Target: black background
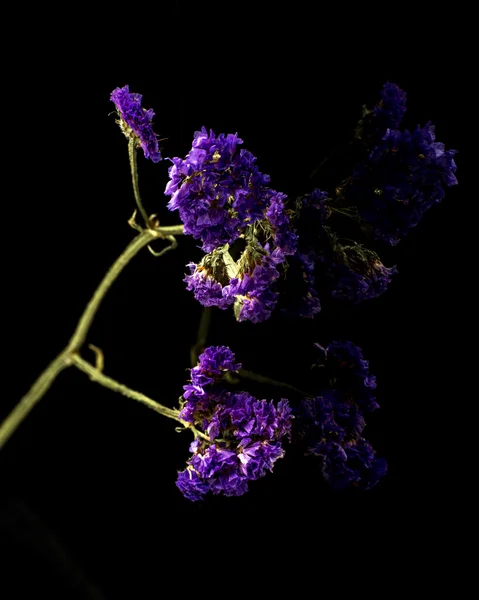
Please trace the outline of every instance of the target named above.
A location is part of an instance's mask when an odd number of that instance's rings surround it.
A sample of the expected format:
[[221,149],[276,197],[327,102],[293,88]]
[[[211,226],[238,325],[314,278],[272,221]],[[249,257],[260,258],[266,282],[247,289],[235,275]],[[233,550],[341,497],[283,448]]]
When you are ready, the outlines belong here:
[[[266,588],[291,573],[298,585],[335,585],[316,571],[332,554],[344,573],[365,559],[361,582],[370,587],[386,566],[423,574],[424,555],[452,559],[473,487],[468,465],[473,394],[464,381],[475,365],[468,339],[473,337],[471,236],[472,177],[467,182],[469,154],[468,34],[459,18],[397,7],[385,15],[372,8],[327,10],[305,2],[265,5],[259,13],[259,3],[194,5],[176,2],[151,14],[146,6],[112,7],[107,19],[87,10],[19,15],[10,19],[14,42],[5,48],[4,99],[3,244],[3,348],[0,417],[4,418],[46,365],[64,347],[96,285],[133,236],[126,222],[134,209],[126,142],[115,122],[110,92],[128,83],[156,113],[155,128],[162,138],[163,156],[185,156],[195,131],[203,125],[217,133],[237,132],[275,188],[293,197],[321,185],[321,180],[307,180],[310,173],[337,144],[348,141],[363,104],[374,104],[385,81],[393,81],[408,93],[407,126],[435,122],[438,140],[457,150],[459,186],[447,190],[446,197],[394,251],[378,249],[386,265],[397,264],[400,272],[385,295],[364,305],[331,307],[308,323],[288,323],[275,318],[262,324],[236,323],[230,311],[214,313],[209,343],[230,345],[245,368],[299,385],[311,343],[347,338],[362,347],[377,378],[380,409],[369,422],[368,436],[390,467],[386,479],[366,493],[334,492],[323,482],[316,462],[289,454],[242,498],[209,498],[203,503],[186,502],[175,486],[176,472],[185,466],[191,434],[174,432],[175,424],[128,399],[101,388],[76,371],[65,371],[0,453],[1,488],[0,539],[5,552],[4,571],[16,586],[1,597],[28,597],[27,584],[52,598],[161,598],[165,585],[220,594],[225,577],[242,589],[251,573],[268,572]],[[190,345],[194,342],[201,309],[182,283],[186,263],[201,256],[194,240],[180,237],[178,250],[156,260],[144,250],[126,269],[104,301],[87,339],[105,351],[105,373],[169,406],[174,406],[188,375]],[[159,213],[162,224],[178,224],[178,216],[166,209],[167,160],[155,165],[139,156],[140,185],[147,211]],[[278,397],[276,390],[267,388],[262,397]]]

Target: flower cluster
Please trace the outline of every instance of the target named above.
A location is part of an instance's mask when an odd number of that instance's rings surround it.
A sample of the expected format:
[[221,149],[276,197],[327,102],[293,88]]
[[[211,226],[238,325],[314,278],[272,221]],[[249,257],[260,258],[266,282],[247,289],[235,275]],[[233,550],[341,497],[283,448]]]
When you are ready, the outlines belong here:
[[282,399],[275,405],[273,401],[259,400],[245,392],[229,392],[222,381],[226,373],[237,370],[241,365],[234,363],[234,355],[227,346],[208,347],[199,358],[199,364],[191,370],[191,383],[185,386],[184,401],[180,416],[184,420],[195,425],[209,440],[197,437],[190,447],[192,454],[185,470],[178,473],[177,486],[186,498],[193,501],[202,499],[209,491],[216,495],[222,493],[226,496],[238,496],[247,492],[249,482],[260,478],[273,469],[274,463],[284,455],[283,441],[291,436],[292,411],[287,400]]
[[387,81],[380,93],[380,100],[373,109],[374,118],[373,120],[378,131],[384,131],[387,129],[395,129],[400,125],[406,110],[406,101],[407,97],[406,93],[395,84]]
[[354,304],[373,299],[383,294],[386,290],[393,277],[397,272],[396,266],[386,267],[375,252],[357,243],[343,245],[331,235],[330,239],[331,245],[328,252],[322,254],[319,260],[319,270],[321,277],[322,287],[330,297],[341,300],[346,300]]
[[135,93],[130,93],[128,84],[122,88],[116,88],[111,94],[110,99],[114,103],[120,118],[119,123],[123,132],[127,138],[133,138],[143,150],[145,157],[150,159],[155,163],[159,162],[162,158],[159,150],[157,137],[152,128],[152,121],[155,114],[152,109],[147,110],[141,107],[142,95]]
[[374,238],[390,245],[396,245],[411,229],[417,225],[426,211],[443,199],[446,187],[457,184],[455,158],[456,150],[446,150],[444,144],[436,141],[434,126],[429,122],[423,127],[418,126],[412,131],[398,129],[405,111],[405,93],[393,84],[387,83],[381,92],[382,101],[366,115],[375,128],[375,135],[365,136],[368,156],[359,162],[352,174],[339,189],[339,203],[357,207],[366,231]]
[[314,189],[311,193],[297,199],[292,221],[298,238],[297,251],[288,260],[288,277],[282,293],[282,313],[308,318],[313,317],[322,310],[316,287],[315,266],[321,255],[321,247],[324,243],[325,233],[324,227],[326,220],[330,215],[325,203],[329,194],[318,189]]
[[380,92],[380,100],[371,110],[363,105],[363,113],[355,132],[355,138],[364,142],[366,146],[371,146],[381,139],[387,129],[397,129],[400,125],[406,111],[406,103],[407,97],[406,93],[395,84],[387,81]]
[[255,164],[256,159],[248,150],[238,148],[244,142],[235,134],[221,134],[216,137],[214,133],[203,128],[195,133],[191,150],[184,159],[176,157],[171,159],[173,164],[169,169],[169,180],[164,193],[171,197],[167,205],[170,210],[178,210],[186,233],[203,242],[203,251],[209,252],[221,245],[230,244],[239,238],[245,227],[261,219],[268,201],[269,189],[266,187],[270,180],[269,176],[261,173]]
[[[195,133],[191,149],[184,159],[172,158],[165,195],[169,196],[168,209],[179,213],[185,233],[200,241],[204,255],[198,263],[190,262],[184,280],[187,287],[204,307],[232,308],[237,321],[264,322],[278,306],[283,314],[312,318],[320,312],[324,299],[346,300],[354,304],[383,295],[397,269],[384,266],[378,254],[361,243],[366,236],[395,246],[421,219],[424,213],[444,198],[445,188],[456,184],[455,150],[446,150],[444,144],[436,141],[432,123],[411,130],[400,129],[406,110],[406,93],[396,85],[387,81],[375,106],[364,109],[348,151],[352,168],[346,167],[333,197],[318,188],[297,198],[294,209],[288,208],[288,196],[271,188],[269,176],[259,171],[255,157],[246,149],[237,134],[215,134],[204,127]],[[178,418],[193,428],[195,436],[186,468],[178,473],[177,486],[188,500],[202,500],[207,493],[237,496],[246,493],[249,483],[264,476],[284,454],[283,442],[295,439],[307,454],[318,456],[323,476],[333,487],[342,489],[351,485],[365,490],[375,486],[388,468],[363,436],[367,415],[378,408],[375,395],[376,381],[359,347],[348,341],[335,341],[325,347],[315,344],[319,359],[312,372],[317,375],[312,396],[303,397],[294,410],[285,398],[276,402],[258,399],[245,391],[232,391],[227,385],[231,376],[241,368],[228,346],[211,346],[202,353],[184,389]],[[162,159],[152,127],[153,111],[141,107],[142,96],[122,87],[111,92],[123,133],[155,163]],[[359,233],[360,241],[351,238]]]
[[298,236],[298,251],[287,260],[289,268],[282,309],[286,313],[304,317],[313,317],[321,310],[320,298],[330,298],[349,301],[356,304],[362,301],[376,298],[385,292],[393,276],[397,271],[396,267],[385,267],[376,253],[357,243],[344,244],[332,230],[328,223],[331,213],[328,194],[317,189],[297,200],[296,209],[293,220]]
[[370,374],[368,361],[364,359],[360,348],[348,341],[343,342],[335,341],[325,347],[315,344],[320,353],[322,376],[327,379],[327,383],[316,396],[303,399],[296,413],[296,435],[303,445],[307,454],[318,456],[321,460],[321,467],[324,478],[335,488],[342,489],[351,485],[364,489],[372,488],[387,471],[386,460],[377,457],[371,445],[361,436],[366,424],[364,415],[378,408],[375,396],[376,381],[374,376]]
[[238,148],[243,142],[236,134],[221,134],[217,137],[203,128],[195,134],[192,149],[185,159],[173,158],[169,172],[170,180],[164,193],[172,196],[167,206],[171,210],[178,210],[185,225],[185,231],[203,242],[203,250],[207,252],[199,264],[189,262],[190,273],[185,276],[187,288],[203,306],[215,306],[223,310],[233,305],[236,320],[257,323],[269,318],[278,300],[275,283],[281,276],[280,265],[285,262],[287,256],[296,253],[297,237],[293,230],[286,206],[287,196],[268,187],[270,178],[260,172],[255,164],[256,158],[246,150]]

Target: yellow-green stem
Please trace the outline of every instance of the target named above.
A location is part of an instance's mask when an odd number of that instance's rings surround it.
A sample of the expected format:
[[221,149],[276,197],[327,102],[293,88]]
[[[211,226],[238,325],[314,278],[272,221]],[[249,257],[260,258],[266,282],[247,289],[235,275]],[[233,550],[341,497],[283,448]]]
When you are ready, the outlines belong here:
[[139,188],[138,172],[137,167],[136,145],[136,141],[133,137],[129,139],[128,147],[130,167],[132,178],[132,182],[134,194],[135,199],[137,207],[144,221],[145,226],[149,228],[149,218],[143,206],[141,199]]
[[0,426],[0,450],[37,403],[45,394],[61,371],[71,365],[71,356],[79,351],[85,340],[94,318],[103,299],[113,283],[131,259],[144,247],[156,239],[183,233],[183,225],[163,227],[154,230],[144,229],[137,237],[133,239],[108,271],[96,290],[82,315],[72,336],[67,346],[49,365],[41,374],[29,390],[12,410]]
[[158,413],[175,420],[182,424],[186,428],[191,429],[195,435],[210,441],[206,435],[198,431],[189,423],[183,420],[179,416],[179,410],[169,408],[159,403],[140,392],[134,390],[104,374],[87,361],[82,358],[77,354],[73,353],[70,358],[71,363],[80,370],[88,375],[91,380],[113,391],[135,400],[139,402]]

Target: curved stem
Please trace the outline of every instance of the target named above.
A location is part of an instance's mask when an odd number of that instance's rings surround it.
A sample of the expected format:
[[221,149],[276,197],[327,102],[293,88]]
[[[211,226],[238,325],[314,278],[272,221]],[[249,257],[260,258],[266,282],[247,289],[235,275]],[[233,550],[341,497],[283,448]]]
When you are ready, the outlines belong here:
[[154,231],[148,229],[143,231],[135,238],[131,242],[111,267],[96,290],[79,321],[73,335],[70,340],[66,350],[69,353],[80,349],[85,340],[94,317],[102,300],[113,283],[124,268],[139,251],[157,237]]
[[183,420],[179,418],[179,410],[172,409],[164,406],[158,403],[145,395],[130,388],[105,375],[91,364],[75,353],[70,356],[71,363],[81,371],[87,374],[91,380],[113,391],[135,400],[143,404],[149,408],[167,417],[184,424]]
[[199,355],[203,352],[207,340],[212,314],[212,307],[204,307],[201,316],[199,326],[198,325],[197,338],[195,343],[190,349],[190,361],[192,369],[195,365],[196,367]]
[[118,258],[108,271],[96,290],[82,315],[72,336],[67,346],[50,364],[41,374],[29,390],[12,410],[0,426],[0,450],[36,404],[43,396],[61,371],[71,365],[71,355],[80,349],[85,340],[94,318],[103,299],[113,283],[131,259],[145,246],[155,239],[166,237],[174,233],[179,234],[183,232],[183,225],[179,226],[161,227],[155,230],[144,229],[137,237],[132,240],[125,250]]
[[48,390],[60,372],[68,366],[65,350],[54,359],[38,378],[29,390],[12,410],[0,426],[0,448],[2,448],[20,424],[26,417],[32,409]]
[[135,148],[136,141],[134,138],[130,138],[128,144],[128,148],[130,167],[132,178],[132,182],[135,200],[139,211],[144,221],[146,227],[150,226],[149,225],[149,218],[143,206],[140,195],[139,186],[137,165],[136,146]]
[[179,417],[180,410],[169,408],[153,400],[145,395],[130,388],[105,375],[91,364],[74,352],[69,359],[71,363],[81,371],[87,374],[91,380],[113,391],[135,400],[139,402],[158,413],[175,420],[182,424],[186,428],[191,429],[195,435],[203,438],[210,442],[210,439],[203,433],[198,431],[189,423]]
[[269,377],[258,374],[241,368],[235,374],[239,376],[241,379],[245,379],[258,382],[258,383],[287,389],[303,396],[308,397],[314,397],[311,393],[301,390],[287,383],[281,382]]

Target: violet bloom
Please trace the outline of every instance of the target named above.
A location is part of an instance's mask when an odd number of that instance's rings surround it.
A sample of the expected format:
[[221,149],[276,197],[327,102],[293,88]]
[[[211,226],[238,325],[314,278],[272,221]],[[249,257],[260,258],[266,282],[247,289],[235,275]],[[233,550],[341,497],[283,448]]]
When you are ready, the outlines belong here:
[[400,125],[406,111],[406,103],[407,97],[406,93],[395,84],[388,81],[383,87],[380,93],[380,99],[372,109],[370,109],[363,105],[362,116],[355,130],[355,138],[362,141],[364,146],[370,148],[380,141],[387,129],[397,129]]
[[298,238],[292,228],[289,216],[284,206],[284,195],[273,191],[266,217],[254,224],[246,227],[243,236],[247,245],[235,262],[229,252],[229,245],[219,247],[203,257],[199,264],[189,263],[190,273],[184,280],[187,284],[187,289],[192,290],[197,300],[204,306],[215,306],[224,310],[233,304],[235,317],[239,321],[249,320],[254,323],[262,322],[270,317],[278,301],[278,292],[276,284],[282,273],[281,265],[286,261],[286,256],[295,252]]
[[434,127],[429,122],[422,128],[418,126],[413,132],[387,129],[382,140],[371,150],[367,158],[357,166],[352,176],[342,189],[342,199],[350,205],[357,207],[367,229],[374,239],[382,241],[390,245],[395,245],[407,234],[409,230],[417,225],[426,211],[442,200],[445,194],[445,188],[457,184],[455,175],[456,165],[454,160],[455,150],[445,150],[444,144],[435,141]]
[[137,146],[142,148],[146,158],[151,160],[155,163],[159,162],[162,158],[159,150],[157,137],[152,128],[152,121],[155,114],[152,109],[147,110],[141,107],[142,95],[135,93],[130,93],[128,84],[122,88],[116,88],[111,94],[110,99],[114,103],[120,118],[119,124],[123,132],[127,138],[134,138],[137,142]]
[[233,243],[241,234],[246,226],[262,218],[267,207],[267,188],[270,178],[260,172],[255,164],[256,159],[249,151],[238,148],[244,142],[235,134],[221,134],[216,137],[214,133],[203,128],[195,133],[192,148],[185,159],[173,158],[169,173],[170,180],[165,189],[165,194],[171,196],[167,206],[171,210],[178,210],[185,227],[185,233],[203,241],[203,250],[209,252],[221,245]]
[[279,277],[278,265],[284,261],[284,255],[279,249],[270,254],[269,247],[263,248],[259,244],[247,247],[238,262],[239,269],[237,278],[231,282],[231,292],[235,298],[234,310],[235,316],[238,321],[248,320],[254,323],[259,323],[269,318],[278,301],[278,294],[274,287],[274,283]]
[[315,189],[310,193],[298,198],[296,202],[296,207],[291,220],[292,225],[295,229],[297,240],[295,253],[287,259],[287,271],[285,281],[280,290],[281,298],[281,312],[286,315],[312,318],[321,311],[321,305],[316,284],[316,265],[319,260],[327,233],[324,228],[330,212],[326,205],[328,194],[318,189]]
[[202,499],[207,492],[229,496],[238,496],[247,492],[249,482],[263,477],[267,472],[271,472],[276,461],[284,456],[283,441],[290,438],[292,417],[292,413],[287,400],[281,399],[276,407],[272,401],[259,400],[245,392],[223,394],[212,410],[209,417],[202,420],[203,427],[213,441],[217,436],[222,440],[211,444],[197,438],[191,445],[192,456],[187,462],[187,468],[178,474],[177,486],[186,498],[194,501]]
[[314,317],[321,309],[320,299],[332,298],[357,303],[375,298],[384,293],[393,276],[397,272],[396,267],[385,267],[376,253],[358,244],[344,245],[331,229],[328,222],[331,214],[326,193],[316,189],[311,193],[299,198],[296,205],[296,211],[292,221],[298,235],[298,250],[288,261],[288,270],[285,284],[281,289],[281,311],[289,316]]
[[229,393],[223,384],[224,374],[239,369],[241,365],[235,362],[235,356],[227,346],[208,347],[199,357],[199,363],[191,372],[191,384],[184,386],[186,401],[180,413],[181,417],[191,423],[209,438],[209,442],[203,437],[197,437],[190,447],[192,455],[187,462],[187,468],[178,474],[177,486],[186,498],[195,501],[203,498],[207,492],[229,496],[243,495],[247,490],[249,482],[260,478],[273,469],[274,463],[284,455],[283,442],[291,438],[292,411],[287,400],[281,399],[277,404],[257,399],[246,392]]
[[379,407],[375,399],[376,377],[370,371],[369,361],[364,358],[361,348],[348,340],[344,341],[333,341],[324,348],[318,344],[314,344],[318,351],[318,361],[317,366],[321,366],[323,376],[327,377],[330,383],[334,388],[359,405],[362,412],[371,412]]
[[366,424],[365,415],[378,407],[375,397],[376,379],[370,372],[369,363],[364,357],[360,348],[348,341],[335,341],[324,347],[314,344],[319,352],[318,374],[319,390],[315,397],[303,398],[295,410],[294,438],[303,447],[305,454],[319,457],[323,476],[335,488],[342,489],[351,485],[365,489],[372,488],[387,471],[385,459],[377,458],[370,444],[362,436]]
[[226,346],[210,346],[198,357],[199,364],[190,370],[190,383],[184,386],[184,402],[179,416],[184,420],[193,423],[204,418],[211,406],[223,393],[222,380],[227,372],[235,372],[241,368],[241,363],[236,363],[234,353]]
[[334,488],[341,490],[351,486],[366,490],[374,487],[387,472],[387,462],[382,458],[377,456],[370,443],[361,436],[355,439],[342,444],[329,441],[323,441],[317,444],[314,450],[314,454],[322,458],[322,473],[326,481]]
[[398,273],[396,266],[386,267],[381,261],[376,253],[358,244],[344,245],[334,240],[332,246],[319,259],[320,266],[319,271],[323,290],[334,299],[345,300],[357,304],[363,301],[375,299],[385,292],[393,276]]
[[406,101],[407,97],[406,93],[393,83],[387,82],[383,87],[380,93],[381,100],[373,107],[374,123],[379,131],[384,132],[388,129],[397,129],[401,122],[406,111]]
[[296,413],[294,438],[301,443],[307,455],[320,457],[322,474],[328,483],[338,489],[343,489],[352,485],[364,489],[372,488],[387,471],[386,460],[377,457],[370,443],[361,436],[366,424],[361,407],[349,396],[338,390],[325,388],[316,398],[303,399]]

